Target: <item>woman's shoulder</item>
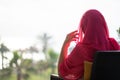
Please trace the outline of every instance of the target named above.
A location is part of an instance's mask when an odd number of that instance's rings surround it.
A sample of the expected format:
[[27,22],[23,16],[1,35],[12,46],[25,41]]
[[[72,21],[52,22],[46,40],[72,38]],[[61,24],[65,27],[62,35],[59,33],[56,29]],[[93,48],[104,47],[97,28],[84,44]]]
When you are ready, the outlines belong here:
[[109,38],[109,40],[111,44],[114,48],[118,50],[119,49],[120,49],[119,43],[113,38]]

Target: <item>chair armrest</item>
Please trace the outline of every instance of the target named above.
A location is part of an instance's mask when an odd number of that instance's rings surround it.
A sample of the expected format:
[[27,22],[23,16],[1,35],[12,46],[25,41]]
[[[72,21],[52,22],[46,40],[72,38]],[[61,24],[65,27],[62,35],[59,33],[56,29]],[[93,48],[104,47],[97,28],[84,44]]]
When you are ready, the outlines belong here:
[[84,80],[90,80],[91,73],[92,65],[93,63],[88,61],[84,61]]
[[57,74],[51,74],[50,79],[51,80],[64,80],[57,75]]

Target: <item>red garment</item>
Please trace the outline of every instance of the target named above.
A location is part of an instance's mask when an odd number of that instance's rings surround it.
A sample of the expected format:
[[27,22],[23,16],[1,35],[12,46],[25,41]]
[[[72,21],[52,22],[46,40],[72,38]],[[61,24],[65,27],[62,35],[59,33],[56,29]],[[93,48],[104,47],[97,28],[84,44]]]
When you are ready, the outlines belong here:
[[88,10],[83,16],[80,23],[79,28],[79,35],[80,39],[78,43],[73,50],[64,61],[60,64],[59,68],[59,72],[60,76],[63,76],[61,77],[65,79],[63,80],[75,80],[79,79],[83,77],[84,70],[84,66],[83,62],[86,61],[91,61],[91,62],[93,61],[93,57],[96,51],[111,50],[118,50],[119,48],[119,44],[114,40],[116,39],[110,38],[109,39],[109,34],[107,26],[105,20],[103,16],[99,11],[95,10]]

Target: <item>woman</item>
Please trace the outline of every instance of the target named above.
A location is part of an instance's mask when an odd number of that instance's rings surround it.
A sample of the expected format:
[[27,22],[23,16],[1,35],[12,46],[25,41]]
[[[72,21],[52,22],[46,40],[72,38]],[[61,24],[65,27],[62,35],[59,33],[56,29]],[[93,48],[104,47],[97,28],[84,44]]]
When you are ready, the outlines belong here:
[[[77,80],[82,78],[83,76],[84,71],[84,67],[83,63],[84,61],[88,61],[92,62],[93,61],[93,57],[96,51],[113,50],[117,50],[119,49],[119,45],[115,39],[114,38],[110,38],[109,35],[108,28],[105,20],[103,16],[98,10],[92,9],[84,13],[80,22],[79,29],[72,32],[67,35],[62,47],[61,52],[59,59],[58,66],[58,70],[59,76],[63,78],[65,80]],[[68,52],[67,51],[69,46],[71,42],[71,41],[75,41],[79,42],[77,44],[70,54],[68,56]]]

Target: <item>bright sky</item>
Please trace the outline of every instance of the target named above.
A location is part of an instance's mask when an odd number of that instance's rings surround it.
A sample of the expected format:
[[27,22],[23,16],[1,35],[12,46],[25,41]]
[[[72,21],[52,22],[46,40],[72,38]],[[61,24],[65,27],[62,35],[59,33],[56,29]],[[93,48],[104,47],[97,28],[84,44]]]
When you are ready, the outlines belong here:
[[77,29],[80,19],[82,15],[86,10],[91,9],[98,9],[104,16],[107,22],[110,32],[110,36],[117,38],[116,29],[118,29],[119,26],[120,28],[120,0],[0,0],[0,34],[2,42],[4,42],[9,48],[13,49],[24,48],[32,45],[36,43],[37,37],[37,36],[42,34],[42,33],[46,32],[51,36],[53,37],[53,42],[52,46],[53,46],[55,50],[59,52],[60,49],[62,45],[62,43],[67,33],[68,33],[76,29]]

